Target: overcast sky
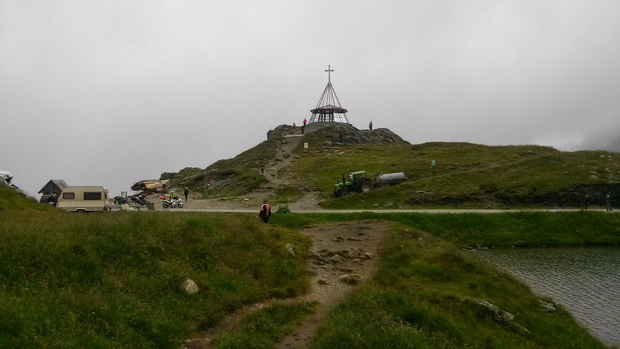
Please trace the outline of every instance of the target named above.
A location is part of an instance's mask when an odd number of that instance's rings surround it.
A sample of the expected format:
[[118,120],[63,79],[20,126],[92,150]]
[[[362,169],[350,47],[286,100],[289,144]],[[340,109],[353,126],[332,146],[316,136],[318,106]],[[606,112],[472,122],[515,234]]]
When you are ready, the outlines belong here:
[[277,1],[195,0],[105,0],[0,0],[0,169],[12,172],[15,184],[33,195],[50,179],[63,179],[70,185],[106,185],[114,197],[140,179],[159,178],[160,173],[190,167],[203,168],[220,159],[229,158],[265,140],[268,129],[309,118],[326,85],[328,64],[333,70],[331,81],[351,124],[363,130],[371,120],[376,128],[387,127],[413,144],[435,141],[461,141],[491,145],[526,144],[549,145],[561,150],[602,149],[620,152],[620,0],[463,0],[393,1],[339,0]]

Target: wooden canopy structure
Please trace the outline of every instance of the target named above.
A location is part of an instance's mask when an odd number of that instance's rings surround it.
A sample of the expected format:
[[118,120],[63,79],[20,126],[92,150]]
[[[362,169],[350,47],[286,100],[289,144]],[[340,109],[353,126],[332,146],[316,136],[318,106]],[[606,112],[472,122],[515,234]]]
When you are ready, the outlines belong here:
[[140,191],[148,193],[149,192],[158,192],[165,191],[170,180],[165,180],[145,179],[147,180],[142,180],[135,183],[130,188],[135,191]]
[[320,122],[339,123],[349,123],[346,114],[348,110],[342,107],[331,83],[331,71],[332,73],[331,66],[328,66],[328,70],[324,70],[328,73],[328,82],[322,95],[317,104],[316,108],[311,110],[312,114],[308,123]]

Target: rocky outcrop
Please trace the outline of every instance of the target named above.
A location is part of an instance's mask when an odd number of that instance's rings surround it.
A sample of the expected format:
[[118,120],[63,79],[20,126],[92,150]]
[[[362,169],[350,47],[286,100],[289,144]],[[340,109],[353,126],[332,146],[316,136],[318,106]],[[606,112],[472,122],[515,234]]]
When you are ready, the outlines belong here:
[[511,314],[498,308],[498,307],[489,302],[485,300],[480,299],[476,299],[472,302],[480,307],[490,314],[495,321],[503,325],[516,328],[527,333],[531,333],[526,328],[519,324],[514,321],[515,317]]
[[367,130],[360,130],[349,124],[317,124],[313,123],[308,125],[308,132],[312,131],[322,136],[325,140],[326,145],[331,145],[335,143],[375,144],[410,144],[395,133],[386,128],[375,129],[371,131]]
[[539,302],[543,310],[548,313],[552,313],[557,311],[554,305],[554,304],[539,300]]

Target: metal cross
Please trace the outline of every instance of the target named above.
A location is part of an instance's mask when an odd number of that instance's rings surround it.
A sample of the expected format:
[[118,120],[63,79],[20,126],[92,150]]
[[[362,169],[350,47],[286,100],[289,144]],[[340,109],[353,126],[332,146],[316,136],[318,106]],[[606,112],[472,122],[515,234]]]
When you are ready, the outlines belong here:
[[325,72],[328,72],[328,82],[330,82],[330,78],[331,72],[335,71],[333,70],[331,70],[331,66],[329,64],[328,66],[328,70],[325,70]]

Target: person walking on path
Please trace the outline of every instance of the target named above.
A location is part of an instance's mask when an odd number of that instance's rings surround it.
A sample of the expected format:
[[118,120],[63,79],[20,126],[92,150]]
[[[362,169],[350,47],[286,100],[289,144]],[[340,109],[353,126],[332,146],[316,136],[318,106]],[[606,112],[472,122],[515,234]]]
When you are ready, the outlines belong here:
[[611,200],[611,194],[609,191],[606,196],[606,210],[608,211],[612,211]]
[[188,201],[189,190],[188,187],[185,187],[184,189],[184,193],[185,201]]

